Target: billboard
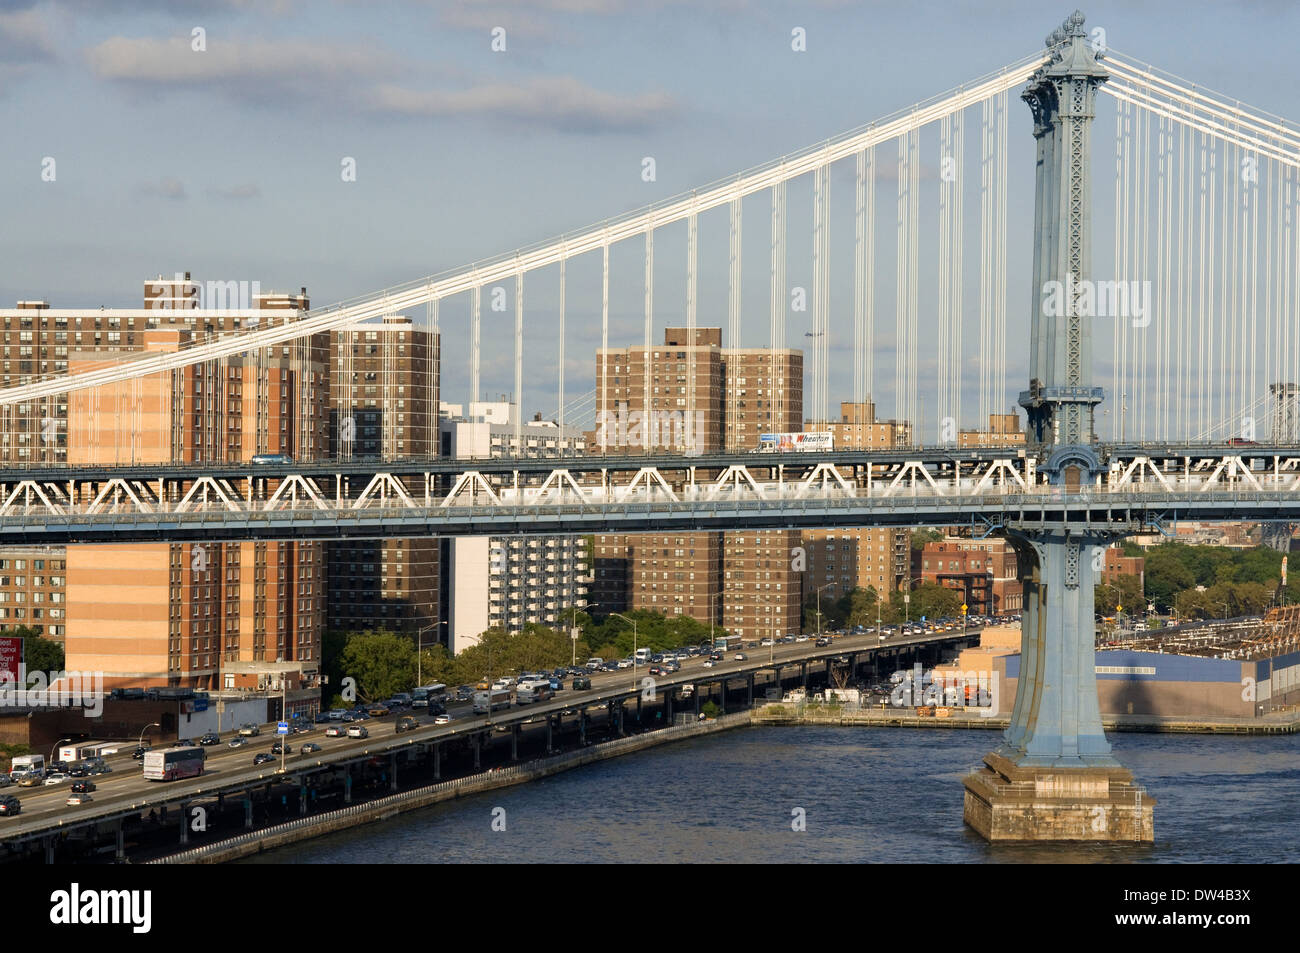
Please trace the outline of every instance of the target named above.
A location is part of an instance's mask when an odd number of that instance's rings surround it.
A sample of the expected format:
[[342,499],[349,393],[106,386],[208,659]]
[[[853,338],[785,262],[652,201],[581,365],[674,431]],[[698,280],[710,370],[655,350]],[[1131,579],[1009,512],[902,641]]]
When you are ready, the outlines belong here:
[[834,447],[833,432],[798,432],[761,434],[759,438],[759,449],[765,451],[797,452],[816,451],[832,451]]
[[24,660],[24,639],[15,637],[0,637],[0,682],[18,683],[20,666]]

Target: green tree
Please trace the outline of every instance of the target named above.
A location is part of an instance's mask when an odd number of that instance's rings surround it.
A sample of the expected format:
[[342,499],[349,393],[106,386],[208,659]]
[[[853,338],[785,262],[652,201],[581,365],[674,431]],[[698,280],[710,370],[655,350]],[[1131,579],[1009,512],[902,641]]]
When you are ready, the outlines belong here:
[[[45,673],[48,680],[50,673],[64,671],[65,654],[63,645],[35,634],[28,628],[27,633],[20,636],[24,638],[24,660],[26,669],[29,674],[40,672]],[[20,634],[5,632],[7,636]]]
[[343,678],[354,678],[359,699],[368,702],[386,698],[396,692],[410,690],[415,678],[415,651],[413,642],[409,637],[386,631],[367,631],[350,635],[340,656],[340,669]]
[[910,548],[913,550],[922,550],[927,543],[940,541],[944,538],[944,534],[936,530],[925,528],[912,531],[911,535]]

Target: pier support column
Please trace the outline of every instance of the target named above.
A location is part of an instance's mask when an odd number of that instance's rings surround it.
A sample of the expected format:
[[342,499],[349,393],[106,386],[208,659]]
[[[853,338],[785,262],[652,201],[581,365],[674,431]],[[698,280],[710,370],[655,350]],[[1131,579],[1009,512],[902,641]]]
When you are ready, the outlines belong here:
[[188,844],[189,840],[189,818],[188,803],[182,802],[180,806],[179,815],[179,842],[183,845]]
[[396,793],[398,789],[397,762],[397,754],[393,753],[390,757],[390,791]]
[[345,766],[344,789],[344,804],[352,804],[352,781],[351,764]]
[[639,693],[636,700],[636,719],[639,725],[642,720],[642,695]]
[[702,688],[697,685],[692,694],[693,698],[693,708],[695,717],[698,722],[700,713]]
[[43,841],[45,860],[46,865],[51,865],[55,863],[55,839],[52,837],[45,837]]
[[965,822],[989,841],[1092,841],[1153,842],[1153,801],[1113,756],[1100,722],[1095,665],[1093,554],[1110,542],[1110,536],[1064,527],[1007,532],[1017,554],[1025,596],[1017,694],[1002,745],[984,758],[984,767],[965,778]]
[[808,687],[808,664],[806,660],[801,663],[801,678],[802,688],[806,691]]
[[474,770],[478,772],[481,768],[481,735],[475,734],[473,738],[474,760]]
[[519,724],[515,723],[511,728],[511,760],[518,760],[518,742],[520,730]]
[[753,704],[755,677],[753,673],[750,673],[747,677],[747,707],[752,708]]
[[673,709],[674,691],[670,690],[665,693],[664,707],[665,715],[665,723],[671,726],[674,714]]
[[433,746],[434,777],[435,781],[441,781],[441,742],[436,742]]
[[579,730],[580,744],[585,746],[586,742],[587,715],[586,708],[579,709]]
[[546,752],[549,756],[553,750],[553,728],[554,716],[548,714],[546,721]]
[[116,824],[115,837],[116,844],[115,851],[115,859],[120,862],[126,859],[124,832],[124,821],[120,818]]
[[253,805],[251,792],[244,792],[244,813],[245,815],[244,826],[246,830],[252,830],[254,826],[253,811]]

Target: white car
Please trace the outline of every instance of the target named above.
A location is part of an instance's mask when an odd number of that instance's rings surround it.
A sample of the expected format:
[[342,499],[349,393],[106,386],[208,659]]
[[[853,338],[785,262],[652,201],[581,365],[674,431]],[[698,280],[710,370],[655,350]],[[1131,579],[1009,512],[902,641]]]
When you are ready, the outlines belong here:
[[624,659],[617,662],[617,668],[621,670],[622,669],[627,669],[632,667],[633,663],[631,659]]
[[798,643],[808,642],[810,639],[810,637],[806,635],[798,635],[794,640]]
[[711,659],[706,659],[703,663],[703,667],[707,668],[711,668],[715,667],[717,663]]
[[51,786],[60,784],[70,780],[66,774],[56,772],[47,775],[43,783],[46,786]]
[[362,725],[353,724],[347,728],[347,736],[350,738],[368,738],[368,731],[366,727]]

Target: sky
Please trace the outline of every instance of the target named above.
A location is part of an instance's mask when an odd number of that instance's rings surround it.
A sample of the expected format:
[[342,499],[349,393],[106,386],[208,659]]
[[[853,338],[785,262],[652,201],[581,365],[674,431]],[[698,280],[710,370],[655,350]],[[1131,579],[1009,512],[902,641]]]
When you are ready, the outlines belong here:
[[[100,0],[0,1],[0,303],[42,297],[56,307],[137,306],[147,277],[189,270],[198,280],[258,280],[263,290],[307,288],[316,307],[468,264],[688,191],[910,106],[1043,49],[1043,38],[1074,8],[1031,2],[916,3],[629,0],[407,0],[153,0],[111,3]],[[1283,117],[1300,116],[1300,72],[1296,67],[1297,4],[1282,2],[1126,2],[1092,3],[1083,11],[1116,50]],[[1010,217],[1008,404],[1023,386],[1033,159],[1028,111],[1012,93],[1009,131]],[[560,346],[556,277],[541,275],[526,285],[524,412],[555,413]],[[831,403],[850,396],[852,164],[831,176],[836,238],[831,261]],[[570,265],[564,352],[566,402],[594,387],[594,350],[599,342],[599,259]],[[768,343],[766,204],[746,200],[743,340],[746,347]],[[628,245],[614,251],[611,344],[634,345],[642,339],[642,249]],[[699,325],[726,325],[727,218],[702,217]],[[655,330],[684,321],[684,228],[656,238]],[[495,394],[513,387],[513,305],[506,314],[484,314],[483,390]],[[444,400],[467,399],[466,301],[442,306]],[[892,268],[881,276],[873,393],[888,403],[892,385]],[[790,286],[811,281],[808,189],[791,186]],[[880,242],[893,241],[892,183],[882,162]],[[809,316],[791,314],[787,341],[799,347]],[[654,158],[655,180],[642,176],[645,158]],[[966,251],[969,284],[979,251]]]

